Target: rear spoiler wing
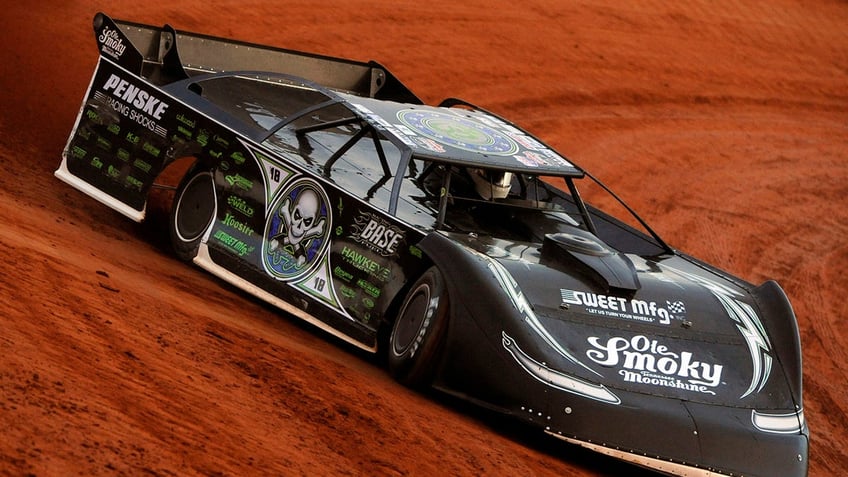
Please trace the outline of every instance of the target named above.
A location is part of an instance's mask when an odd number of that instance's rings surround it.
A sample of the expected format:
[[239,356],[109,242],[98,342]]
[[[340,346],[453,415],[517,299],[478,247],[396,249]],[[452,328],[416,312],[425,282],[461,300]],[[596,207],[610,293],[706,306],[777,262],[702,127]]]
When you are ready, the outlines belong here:
[[95,37],[102,56],[108,57],[129,71],[159,86],[197,75],[230,71],[258,71],[279,73],[300,77],[323,86],[352,93],[360,96],[419,104],[424,103],[384,67],[375,61],[361,62],[248,43],[188,32],[179,32],[169,25],[159,27],[112,19],[104,13],[97,13],[93,22]]

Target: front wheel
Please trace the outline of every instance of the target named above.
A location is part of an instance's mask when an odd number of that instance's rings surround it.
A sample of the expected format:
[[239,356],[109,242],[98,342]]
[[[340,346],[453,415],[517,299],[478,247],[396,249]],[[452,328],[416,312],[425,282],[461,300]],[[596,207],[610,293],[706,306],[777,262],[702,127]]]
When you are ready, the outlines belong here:
[[449,305],[448,294],[440,273],[437,268],[431,267],[414,284],[405,298],[391,332],[389,339],[388,361],[390,372],[399,382],[414,388],[423,388],[432,382],[447,325]]
[[169,219],[169,226],[171,241],[176,254],[181,260],[190,261],[196,256],[202,239],[214,219],[216,207],[213,173],[206,171],[196,172],[193,168],[186,175],[180,184],[176,192]]

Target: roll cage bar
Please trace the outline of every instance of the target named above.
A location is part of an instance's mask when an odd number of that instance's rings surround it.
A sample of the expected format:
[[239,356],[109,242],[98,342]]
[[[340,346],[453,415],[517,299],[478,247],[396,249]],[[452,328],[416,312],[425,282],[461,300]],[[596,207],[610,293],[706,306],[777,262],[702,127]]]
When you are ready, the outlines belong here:
[[[358,124],[360,129],[332,154],[324,166],[323,175],[329,179],[334,164],[361,139],[370,134],[384,175],[367,192],[370,196],[393,176],[376,127],[366,119],[354,113],[352,116],[298,128],[294,131],[297,136],[302,137],[311,132],[324,130],[347,125]],[[436,161],[426,158],[428,164],[415,180],[420,184],[440,165],[446,166],[448,172],[444,175],[439,191],[439,202],[435,230],[444,229],[448,202],[455,197],[450,194],[452,173],[459,167],[447,161]],[[593,175],[578,167],[583,176],[587,176],[615,199],[650,235],[661,247],[670,252],[672,248],[631,208],[616,194]],[[563,175],[562,177],[588,231],[595,236],[598,232],[590,213],[577,188],[572,175]],[[265,137],[269,137],[287,124],[309,113],[337,103],[347,103],[342,99],[337,97],[321,86],[309,84],[329,94],[330,99],[307,108],[287,118],[275,126]],[[466,101],[456,98],[447,98],[440,103],[438,107],[467,107],[492,116],[514,127],[519,128],[515,124],[497,115]],[[400,187],[399,181],[392,189],[389,209],[392,214],[396,209]],[[412,166],[411,156],[407,153],[401,156],[409,159],[400,161],[399,171]],[[520,183],[525,188],[526,177],[522,174],[516,174]],[[392,136],[386,136],[390,141]]]

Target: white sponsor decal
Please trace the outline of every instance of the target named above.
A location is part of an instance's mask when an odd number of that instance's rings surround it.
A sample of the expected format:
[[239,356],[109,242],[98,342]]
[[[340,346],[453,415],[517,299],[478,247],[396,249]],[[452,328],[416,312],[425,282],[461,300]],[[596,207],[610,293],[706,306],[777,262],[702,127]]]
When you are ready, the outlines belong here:
[[404,134],[393,125],[389,123],[384,119],[363,105],[356,103],[349,103],[370,121],[376,124],[377,127],[389,132],[391,134],[399,139],[405,144],[409,146],[414,146],[414,143]]
[[404,239],[404,235],[401,229],[384,220],[377,215],[369,212],[361,212],[359,217],[356,218],[352,228],[354,233],[349,237],[357,242],[378,253],[383,256],[391,256],[396,254],[398,246]]
[[102,44],[102,51],[117,59],[119,59],[123,54],[126,48],[117,30],[111,30],[105,26],[101,33],[98,37],[98,41]]
[[148,92],[127,82],[115,74],[112,74],[107,80],[103,86],[103,90],[111,93],[114,97],[118,98],[125,103],[139,109],[156,120],[161,120],[164,113],[169,105]]
[[650,322],[657,321],[661,324],[670,324],[672,319],[683,319],[686,311],[685,304],[681,301],[666,301],[664,305],[654,301],[639,300],[565,289],[561,289],[562,302],[570,305],[583,306],[589,313],[619,318]]
[[586,353],[587,357],[599,365],[612,368],[619,367],[619,375],[627,382],[675,388],[715,395],[713,389],[720,385],[723,365],[704,362],[696,359],[693,353],[687,351],[675,352],[655,339],[651,339],[643,335],[637,335],[629,339],[621,337],[611,337],[604,342],[598,337],[589,337],[588,341],[594,349],[589,349]]

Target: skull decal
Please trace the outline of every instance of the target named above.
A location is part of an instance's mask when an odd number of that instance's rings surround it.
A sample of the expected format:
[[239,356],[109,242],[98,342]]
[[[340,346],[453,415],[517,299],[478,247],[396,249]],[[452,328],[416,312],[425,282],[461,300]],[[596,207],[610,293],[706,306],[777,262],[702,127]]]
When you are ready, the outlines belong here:
[[280,195],[270,213],[266,227],[264,250],[264,259],[266,270],[281,279],[293,279],[307,272],[326,248],[331,219],[327,196],[317,183],[309,179],[301,179],[289,186],[284,193]]

